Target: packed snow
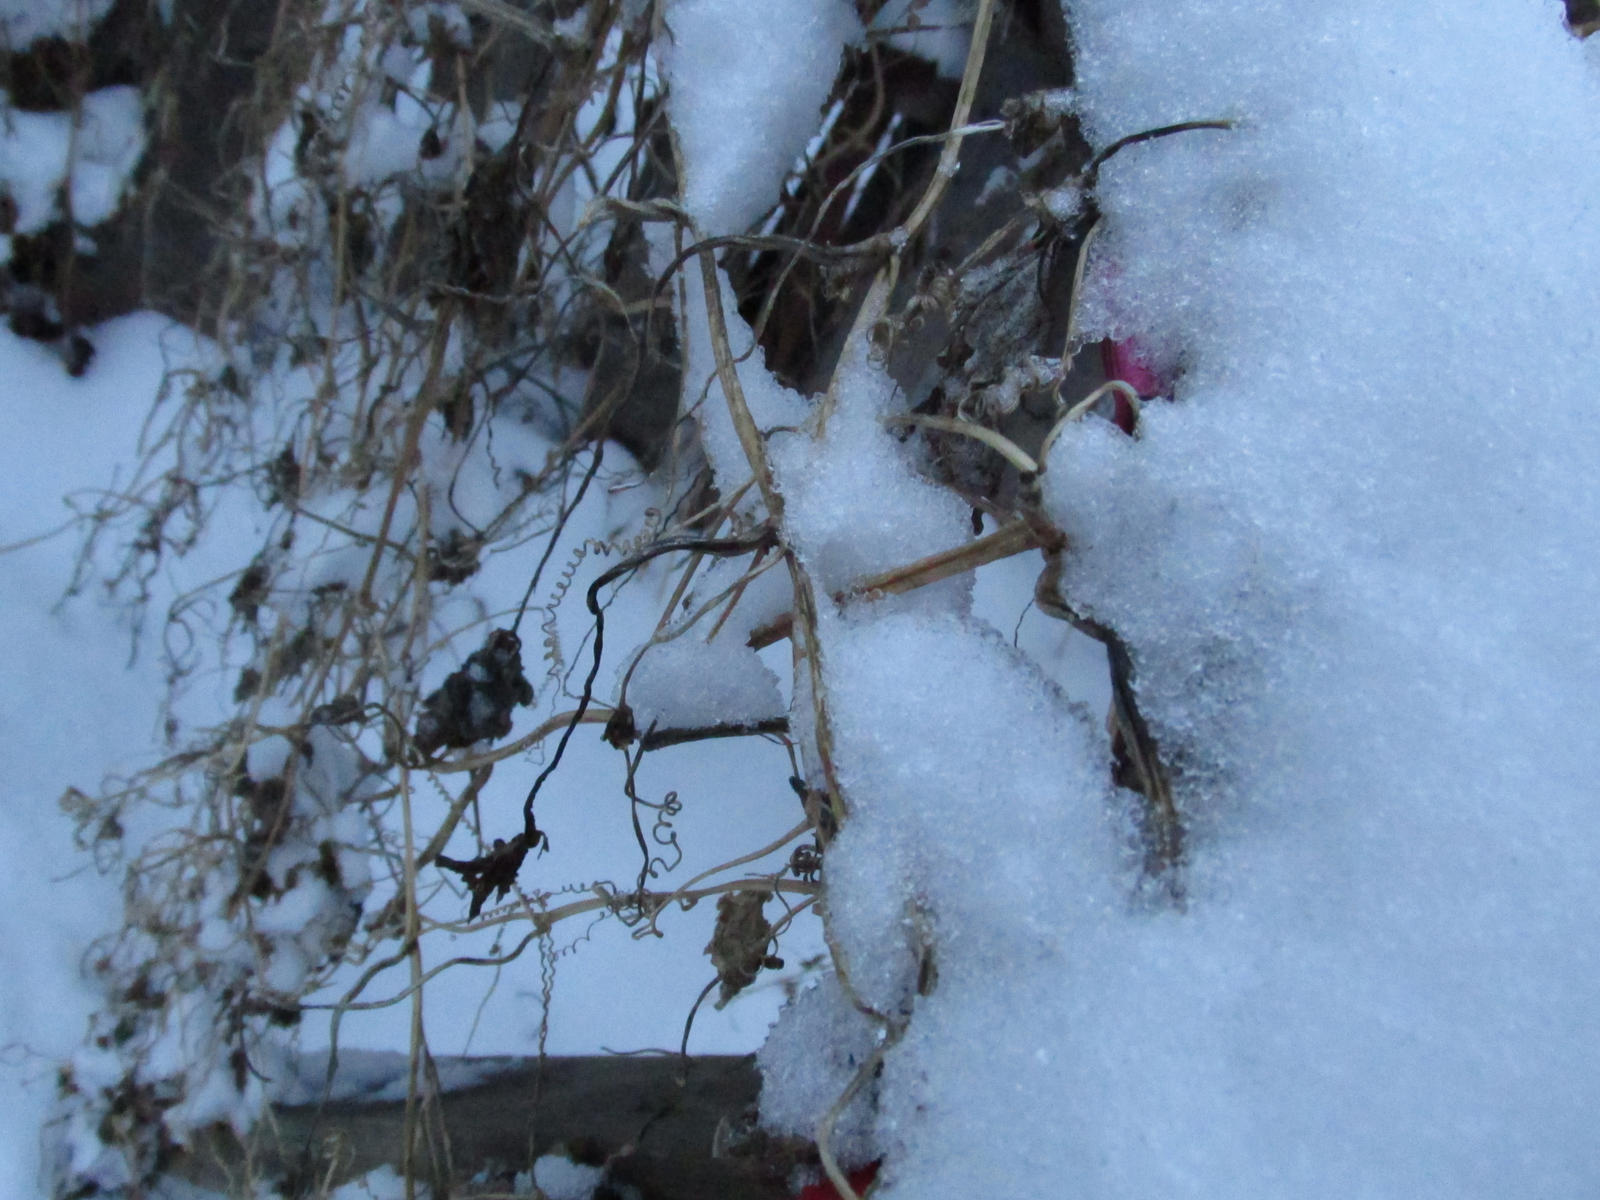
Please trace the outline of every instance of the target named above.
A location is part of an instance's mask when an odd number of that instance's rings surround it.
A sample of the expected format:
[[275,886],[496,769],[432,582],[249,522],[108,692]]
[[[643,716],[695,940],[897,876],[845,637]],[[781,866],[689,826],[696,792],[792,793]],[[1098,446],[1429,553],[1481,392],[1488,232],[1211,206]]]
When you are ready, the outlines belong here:
[[8,546],[0,586],[11,626],[0,662],[6,685],[0,692],[0,726],[15,749],[0,767],[6,854],[0,922],[0,956],[7,965],[0,986],[0,1069],[9,1097],[0,1135],[0,1195],[34,1196],[41,1124],[53,1101],[58,1067],[78,1045],[97,997],[78,977],[91,941],[107,932],[106,917],[120,907],[115,878],[99,876],[89,858],[73,846],[71,823],[56,806],[67,787],[95,790],[106,776],[148,764],[160,736],[161,663],[151,652],[137,654],[127,608],[100,604],[94,592],[66,599],[78,545],[72,507],[93,512],[104,489],[126,482],[128,461],[166,368],[183,363],[194,339],[162,319],[136,315],[96,330],[97,361],[83,380],[68,379],[52,352],[0,330],[0,446],[6,448],[0,538]]

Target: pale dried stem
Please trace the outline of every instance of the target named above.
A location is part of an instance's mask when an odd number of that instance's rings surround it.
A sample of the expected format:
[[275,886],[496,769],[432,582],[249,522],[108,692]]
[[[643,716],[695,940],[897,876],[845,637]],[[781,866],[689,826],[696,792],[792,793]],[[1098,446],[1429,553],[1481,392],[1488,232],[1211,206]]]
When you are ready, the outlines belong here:
[[1061,434],[1068,425],[1084,417],[1104,396],[1114,393],[1125,399],[1130,406],[1134,415],[1134,434],[1138,434],[1142,412],[1142,399],[1137,389],[1124,380],[1114,379],[1107,381],[1065,412],[1062,416],[1050,429],[1041,443],[1038,458],[1041,468],[1046,464],[1051,450]]
[[[953,577],[1040,546],[1039,538],[1028,522],[1019,520],[965,544],[862,579],[848,588],[834,594],[833,599],[842,604],[852,599],[872,600],[877,597],[904,593]],[[752,632],[747,644],[760,650],[790,635],[794,616],[790,612]]]
[[[518,755],[571,724],[577,715],[573,710],[549,717],[533,730],[510,743],[466,758],[451,760],[429,765],[429,769],[436,775],[476,770]],[[585,724],[603,724],[610,718],[612,710],[606,706],[591,704],[578,721]]]
[[402,1166],[407,1200],[415,1200],[415,1174],[413,1160],[415,1147],[418,1092],[418,1070],[423,1039],[422,1010],[423,995],[420,984],[423,974],[419,933],[420,909],[417,900],[416,876],[417,868],[409,772],[403,762],[398,772],[403,823],[403,882],[405,943],[408,948],[407,961],[412,984],[410,1040],[402,1149]]
[[[934,176],[907,220],[884,237],[892,252],[888,262],[880,269],[857,313],[845,341],[841,362],[852,361],[860,355],[860,345],[882,318],[897,284],[902,251],[918,234],[939,203],[958,169],[961,147],[969,129],[969,119],[982,69],[993,19],[995,0],[978,0],[968,53],[949,129]],[[836,404],[840,375],[836,373],[818,408],[814,423],[820,438]]]
[[775,525],[781,525],[783,514],[783,500],[774,483],[762,436],[749,410],[729,342],[721,295],[721,281],[713,252],[707,248],[698,252],[710,336],[719,380],[723,389],[730,415],[743,452],[750,466],[766,507],[769,518]]
[[[767,507],[768,516],[774,527],[782,527],[783,501],[775,485],[761,435],[748,408],[731,351],[721,299],[718,270],[711,250],[703,249],[699,255],[710,337],[717,365],[717,371],[740,443]],[[839,808],[836,817],[844,817],[846,806],[833,762],[831,724],[827,709],[820,648],[816,634],[817,614],[814,590],[808,573],[792,550],[784,549],[794,591],[796,622],[802,636],[793,640],[796,672],[804,665],[809,674],[815,722],[815,744],[831,803]]]
[[662,901],[659,907],[653,910],[646,930],[641,932],[656,932],[656,916],[681,896],[687,894],[700,882],[720,873],[758,860],[778,850],[811,829],[811,821],[805,820],[765,846],[707,869],[691,878]]
[[[683,892],[631,892],[620,894],[597,888],[595,896],[546,910],[533,908],[522,901],[493,910],[474,920],[462,922],[423,922],[423,932],[445,931],[458,934],[475,932],[524,919],[532,922],[536,934],[547,933],[564,920],[601,910],[614,911],[631,903],[653,911],[670,902],[693,903],[710,897],[748,889],[749,880],[733,880]],[[820,890],[820,884],[799,880],[763,880],[761,887],[792,895],[815,896]],[[397,996],[385,1001],[354,1003],[341,1006],[353,1011],[386,1006],[403,997]],[[428,972],[424,983],[451,964],[443,962]]]
[[885,424],[919,427],[959,435],[981,442],[1003,456],[1019,471],[1026,475],[1036,474],[1039,469],[1038,463],[1007,437],[995,430],[961,419],[935,415],[912,413],[889,414],[884,419]]
[[417,870],[430,865],[444,850],[466,810],[476,801],[483,787],[492,775],[493,765],[481,765],[473,769],[466,786],[452,802],[450,809],[426,846],[417,857]]
[[1181,864],[1184,853],[1184,827],[1157,742],[1138,705],[1134,683],[1135,673],[1131,652],[1116,632],[1078,613],[1064,598],[1060,588],[1063,553],[1062,547],[1046,547],[1046,565],[1035,586],[1035,604],[1044,614],[1068,622],[1106,647],[1112,685],[1112,717],[1145,800],[1146,814],[1147,873],[1153,877],[1165,877],[1174,891],[1174,899],[1181,900],[1181,890],[1172,872]]
[[704,640],[708,643],[714,640],[736,609],[749,585],[762,574],[778,564],[782,560],[776,557],[754,566],[732,585],[708,602],[694,619],[716,604],[726,599],[726,605]]
[[841,1168],[832,1149],[833,1132],[841,1115],[860,1090],[875,1074],[889,1050],[898,1039],[897,1035],[887,1032],[884,1038],[861,1064],[843,1092],[833,1103],[817,1126],[816,1141],[821,1165],[841,1200],[862,1200]]

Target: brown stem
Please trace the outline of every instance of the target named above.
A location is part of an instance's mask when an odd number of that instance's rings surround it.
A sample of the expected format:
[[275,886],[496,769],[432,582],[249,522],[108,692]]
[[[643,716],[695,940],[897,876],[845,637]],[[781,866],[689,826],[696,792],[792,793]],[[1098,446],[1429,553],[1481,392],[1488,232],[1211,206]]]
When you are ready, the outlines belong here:
[[[835,602],[844,603],[853,598],[869,599],[911,591],[1040,546],[1038,535],[1026,521],[1016,521],[973,541],[867,577],[834,595]],[[747,645],[760,650],[790,635],[794,614],[785,613],[750,633]]]

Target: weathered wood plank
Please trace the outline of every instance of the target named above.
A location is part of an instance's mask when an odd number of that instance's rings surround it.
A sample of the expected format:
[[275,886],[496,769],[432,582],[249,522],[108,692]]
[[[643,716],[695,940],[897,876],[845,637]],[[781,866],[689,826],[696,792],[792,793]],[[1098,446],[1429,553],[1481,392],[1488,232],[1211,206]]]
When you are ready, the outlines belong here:
[[[413,1175],[438,1187],[447,1181],[456,1194],[479,1172],[504,1180],[539,1156],[564,1147],[581,1161],[606,1162],[613,1184],[637,1189],[643,1200],[775,1200],[788,1194],[784,1182],[795,1161],[793,1153],[712,1154],[719,1125],[736,1126],[758,1098],[759,1080],[753,1057],[597,1056],[517,1060],[485,1082],[439,1095],[425,1104],[413,1153]],[[339,1183],[386,1163],[398,1166],[404,1161],[405,1101],[354,1098],[277,1109],[246,1146],[223,1134],[190,1153],[177,1172],[194,1182],[223,1190],[252,1173],[259,1178]]]

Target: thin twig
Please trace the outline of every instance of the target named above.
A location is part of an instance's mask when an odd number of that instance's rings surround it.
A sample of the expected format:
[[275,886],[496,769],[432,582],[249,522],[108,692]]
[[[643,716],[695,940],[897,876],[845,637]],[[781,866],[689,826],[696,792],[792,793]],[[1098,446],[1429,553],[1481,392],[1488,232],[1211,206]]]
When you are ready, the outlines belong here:
[[960,435],[981,442],[997,452],[1024,474],[1036,474],[1039,468],[1036,461],[1007,437],[995,430],[972,422],[943,416],[905,412],[886,415],[883,419],[886,425],[907,425]]
[[[901,253],[918,234],[939,203],[957,171],[961,151],[984,62],[994,13],[995,0],[979,0],[974,19],[968,53],[950,125],[952,134],[944,144],[934,175],[910,216],[887,236],[896,252],[876,276],[846,336],[840,363],[858,360],[862,341],[882,318],[897,283]],[[836,372],[816,412],[815,427],[820,438],[835,406],[842,372]]]
[[477,770],[520,754],[558,730],[563,729],[574,722],[604,724],[610,717],[612,710],[607,706],[591,704],[588,711],[581,714],[573,710],[552,716],[533,730],[510,743],[470,757],[429,764],[429,768],[435,775]]
[[722,539],[679,538],[658,542],[602,573],[590,586],[586,595],[586,605],[595,622],[591,666],[584,683],[578,704],[564,730],[550,761],[539,774],[530,788],[523,806],[525,828],[531,845],[535,840],[534,806],[539,790],[557,768],[574,731],[583,721],[592,697],[594,684],[601,666],[604,642],[604,611],[598,599],[601,589],[660,555],[688,551],[720,557],[731,557],[749,553],[762,546],[771,546],[773,537],[769,529],[751,537]]
[[668,895],[652,913],[649,926],[654,927],[655,915],[683,896],[691,892],[696,884],[709,877],[763,858],[775,852],[810,829],[811,824],[809,819],[802,822],[765,846],[707,869],[689,880],[674,892]]
[[[870,600],[880,596],[904,593],[953,577],[1040,546],[1040,542],[1032,526],[1026,521],[1014,521],[998,530],[965,544],[865,578],[834,594],[835,602],[842,604],[854,598]],[[746,644],[756,649],[764,648],[790,635],[794,614],[786,613],[752,632]]]
[[816,1142],[822,1167],[842,1200],[860,1200],[860,1196],[854,1189],[839,1164],[832,1148],[833,1132],[841,1115],[864,1085],[875,1075],[888,1051],[898,1038],[886,1033],[884,1038],[861,1064],[845,1089],[829,1108],[817,1126]]
[[1095,154],[1082,174],[1082,185],[1085,191],[1093,191],[1098,182],[1098,175],[1104,163],[1122,150],[1133,145],[1186,132],[1205,130],[1233,130],[1236,123],[1227,119],[1201,119],[1176,123],[1136,132],[1117,139]]

